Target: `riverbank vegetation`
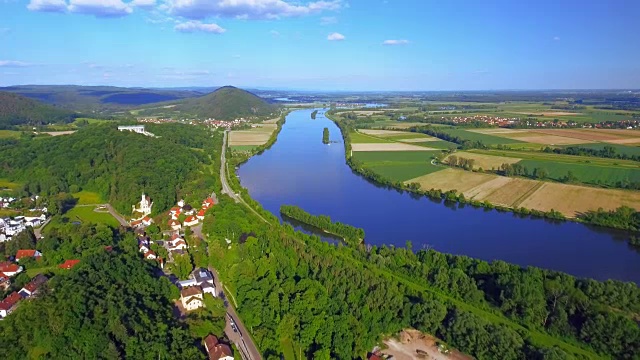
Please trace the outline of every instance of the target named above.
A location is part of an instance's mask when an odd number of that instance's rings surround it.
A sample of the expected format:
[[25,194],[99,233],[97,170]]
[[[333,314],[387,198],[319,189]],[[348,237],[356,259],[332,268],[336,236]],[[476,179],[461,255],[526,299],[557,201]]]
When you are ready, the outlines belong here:
[[326,126],[323,131],[323,138],[322,142],[325,144],[329,144],[330,141],[329,136],[329,130]]
[[362,228],[358,228],[338,222],[333,222],[329,216],[321,215],[315,216],[296,206],[288,205],[283,205],[279,208],[281,214],[303,223],[310,225],[328,233],[342,237],[346,243],[353,246],[363,243],[366,234]]
[[[246,208],[223,197],[205,222],[211,245],[218,249],[211,260],[224,269],[221,275],[234,290],[244,324],[254,329],[253,336],[265,356],[277,356],[283,353],[282,343],[293,343],[293,348],[305,358],[328,359],[344,359],[363,358],[380,339],[379,335],[395,333],[406,327],[413,327],[439,337],[451,345],[480,359],[571,359],[587,359],[605,357],[630,358],[640,350],[640,331],[632,318],[639,310],[640,292],[635,284],[612,281],[602,282],[578,279],[566,274],[534,268],[524,268],[499,261],[489,263],[462,256],[447,255],[431,250],[413,253],[410,244],[405,248],[374,247],[370,249],[335,246],[323,242],[317,237],[297,232],[287,224],[268,225],[257,220]],[[244,242],[234,238],[229,249],[226,243],[227,233],[252,233]],[[240,225],[230,220],[238,217],[245,220]]]
[[[352,146],[351,135],[358,136],[357,142],[405,142],[409,145],[430,146],[431,141],[421,142],[404,131],[397,131],[397,136],[388,130],[356,130],[362,124],[330,110],[326,115],[335,121],[343,135],[348,165],[355,171],[378,184],[436,199],[457,202],[474,206],[554,219],[571,219],[590,223],[591,217],[583,215],[598,209],[593,206],[602,206],[608,211],[623,206],[640,208],[640,193],[634,191],[600,188],[594,186],[632,187],[634,183],[621,181],[621,179],[635,179],[636,173],[640,176],[640,171],[632,161],[546,153],[541,151],[505,150],[501,143],[491,148],[473,141],[482,141],[484,134],[469,132],[479,136],[473,139],[463,139],[454,135],[450,128],[437,126],[409,128],[413,133],[440,137],[469,149],[464,151],[434,149],[430,152],[418,156],[431,158],[420,162],[411,162],[408,152],[375,152],[371,155]],[[376,158],[387,159],[383,162],[371,160],[374,153]],[[592,186],[580,185],[581,181],[590,181]],[[446,166],[453,167],[455,171],[447,170]]]
[[315,120],[318,113],[318,110],[314,110],[311,114],[311,119]]

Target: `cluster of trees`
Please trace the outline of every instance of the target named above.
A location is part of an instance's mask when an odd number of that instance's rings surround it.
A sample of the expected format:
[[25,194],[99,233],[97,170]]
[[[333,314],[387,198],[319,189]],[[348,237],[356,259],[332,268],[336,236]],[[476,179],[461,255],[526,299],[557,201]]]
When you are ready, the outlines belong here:
[[322,141],[324,144],[328,144],[330,141],[329,134],[329,130],[326,126],[323,130],[323,137]]
[[[165,132],[161,126],[153,129],[163,134],[163,138],[152,138],[129,132],[120,132],[113,126],[89,126],[71,135],[27,141],[0,141],[0,166],[3,170],[3,176],[24,183],[23,191],[30,194],[55,195],[61,192],[72,192],[84,189],[97,192],[121,213],[130,214],[132,205],[138,202],[142,191],[152,197],[155,213],[166,210],[180,198],[196,192],[201,200],[206,194],[207,184],[218,181],[215,177],[201,170],[217,158],[216,154],[220,149],[221,135],[208,138],[196,137],[192,140],[179,140],[180,134],[192,135],[196,130],[173,125]],[[203,146],[203,151],[191,150],[189,146]],[[170,135],[173,130],[177,135]]]
[[41,290],[39,297],[32,301],[23,301],[17,310],[0,323],[0,346],[6,359],[23,359],[35,356],[51,358],[88,358],[117,359],[124,358],[205,359],[204,353],[197,346],[200,340],[193,335],[186,324],[179,321],[173,314],[173,301],[179,297],[178,289],[164,277],[158,278],[153,276],[153,267],[139,257],[133,237],[129,234],[130,250],[117,246],[110,252],[103,249],[83,258],[82,262],[71,270],[55,275]]
[[640,289],[636,284],[613,281],[598,282],[590,279],[579,279],[566,274],[532,267],[524,268],[501,261],[488,262],[467,257],[440,253],[433,250],[422,250],[414,254],[409,249],[375,248],[363,257],[379,266],[385,267],[408,278],[425,281],[447,294],[483,309],[494,309],[527,328],[540,331],[561,338],[570,338],[588,345],[597,352],[621,359],[632,359],[640,350],[640,329],[632,318],[640,309]]
[[[499,172],[505,176],[518,176],[529,177],[535,179],[546,179],[549,175],[546,169],[538,167],[534,168],[531,172],[526,166],[516,163],[511,164],[505,163],[500,166]],[[572,172],[569,171],[566,178],[563,182],[571,183],[576,181],[576,179]]]
[[[356,248],[330,245],[315,237],[296,232],[288,225],[268,225],[259,221],[251,212],[224,197],[212,214],[216,220],[209,225],[210,246],[216,248],[214,261],[224,270],[222,277],[234,286],[240,314],[266,358],[279,358],[287,344],[304,358],[329,359],[363,359],[383,334],[393,334],[409,326],[437,336],[479,359],[570,359],[595,357],[595,352],[630,359],[640,349],[638,327],[625,315],[638,310],[638,288],[633,284],[575,279],[567,275],[536,269],[526,269],[500,262],[489,263],[425,250],[415,255],[410,248]],[[225,235],[236,226],[232,221],[217,221],[242,215],[254,234],[244,243],[227,249]]]
[[322,215],[316,216],[308,213],[299,207],[290,205],[281,205],[280,210],[281,214],[301,222],[338,236],[344,238],[345,242],[350,245],[356,245],[362,243],[364,240],[365,234],[364,229],[354,227],[350,225],[339,222],[333,222],[329,216]]
[[314,110],[311,114],[311,119],[315,120],[318,112],[318,110]]
[[590,211],[582,215],[581,214],[581,219],[591,224],[602,226],[635,231],[640,230],[640,212],[638,212],[634,209],[627,206],[622,206],[614,210],[607,211],[600,207],[597,211]]
[[558,148],[545,147],[543,151],[547,153],[563,154],[567,155],[586,156],[621,159],[627,160],[640,161],[640,155],[631,155],[626,153],[618,152],[616,148],[612,146],[605,146],[601,149],[593,148],[587,148],[579,146],[569,146],[567,147],[556,147]]
[[470,159],[454,156],[456,155],[452,155],[448,157],[447,162],[450,166],[455,167],[459,167],[465,170],[473,170],[475,162],[475,159]]

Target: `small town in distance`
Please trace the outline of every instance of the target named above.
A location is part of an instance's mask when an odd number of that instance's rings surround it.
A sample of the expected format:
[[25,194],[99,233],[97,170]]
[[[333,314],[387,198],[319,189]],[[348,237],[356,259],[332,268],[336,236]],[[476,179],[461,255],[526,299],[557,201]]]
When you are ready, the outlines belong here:
[[343,360],[637,360],[640,352],[640,106],[640,42],[635,40],[640,3],[629,1],[491,1],[250,0],[27,0],[0,2],[0,347],[0,359]]

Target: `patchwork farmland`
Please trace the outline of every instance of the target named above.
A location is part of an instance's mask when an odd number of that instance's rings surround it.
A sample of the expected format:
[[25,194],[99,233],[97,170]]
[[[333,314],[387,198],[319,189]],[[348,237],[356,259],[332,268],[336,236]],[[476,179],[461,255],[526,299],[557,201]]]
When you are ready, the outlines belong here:
[[[456,190],[467,198],[512,208],[521,207],[542,211],[556,210],[568,217],[575,217],[582,213],[594,210],[593,203],[609,211],[624,205],[640,209],[640,192],[602,187],[615,187],[623,183],[640,182],[640,163],[631,160],[555,154],[540,151],[548,146],[556,147],[577,146],[598,150],[611,145],[619,154],[640,155],[640,147],[611,143],[613,141],[640,141],[640,131],[579,129],[564,131],[560,129],[459,129],[448,127],[438,129],[464,139],[484,142],[490,149],[473,149],[462,151],[454,151],[447,155],[442,150],[455,149],[458,145],[419,133],[382,129],[361,129],[351,132],[352,157],[365,167],[390,180],[401,181],[406,184],[417,183],[422,190],[438,189],[443,191]],[[519,177],[508,177],[499,175],[503,164],[523,166],[529,174],[542,169],[546,175],[544,180]],[[451,168],[447,162],[454,157],[473,160],[473,171]],[[562,183],[569,173],[575,181],[586,185]]]

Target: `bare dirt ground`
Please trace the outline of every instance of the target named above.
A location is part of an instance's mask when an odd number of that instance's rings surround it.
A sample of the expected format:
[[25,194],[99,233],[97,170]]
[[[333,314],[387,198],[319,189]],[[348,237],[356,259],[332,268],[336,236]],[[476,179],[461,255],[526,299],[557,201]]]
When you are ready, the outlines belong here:
[[603,132],[597,131],[587,131],[580,129],[557,129],[539,130],[531,130],[537,133],[560,136],[586,140],[604,141],[609,140],[616,140],[621,138],[621,136]]
[[520,136],[514,139],[531,143],[551,145],[566,145],[579,144],[592,143],[593,141],[588,140],[562,136],[538,134],[533,136]]
[[556,111],[550,111],[548,112],[544,111],[542,112],[537,112],[533,113],[529,112],[513,112],[516,114],[528,115],[543,116],[572,116],[581,115],[581,113],[570,112]]
[[492,203],[512,207],[521,207],[543,211],[557,210],[567,217],[572,218],[589,211],[594,211],[601,207],[606,210],[613,210],[624,205],[640,210],[640,192],[572,185],[517,178],[509,178],[491,174],[476,173],[449,168],[409,180],[404,183],[418,182],[423,190],[438,189],[443,191],[456,190],[463,193],[467,199],[482,201],[486,200]]
[[449,168],[448,169],[442,170],[406,181],[406,183],[412,183],[416,182],[420,184],[422,188],[426,190],[431,189],[439,189],[443,191],[456,190],[463,193],[493,179],[497,178],[497,175],[477,173]]
[[384,343],[388,348],[381,351],[383,354],[392,355],[394,360],[407,360],[418,359],[441,360],[472,360],[473,358],[454,350],[447,354],[440,353],[437,344],[437,339],[430,335],[424,335],[417,330],[409,329],[402,331],[399,335],[400,340],[392,338],[384,341]]
[[395,140],[398,141],[408,143],[418,143],[434,141],[439,141],[440,139],[433,137],[422,137],[418,138],[402,139]]
[[264,123],[266,124],[261,124],[254,128],[247,130],[243,130],[231,131],[229,134],[229,146],[250,145],[262,145],[266,143],[269,139],[272,133],[276,130],[277,126],[275,123]]
[[625,138],[627,139],[611,140],[607,141],[608,143],[617,144],[635,145],[640,144],[640,138]]
[[453,154],[449,156],[455,156],[459,158],[473,159],[475,162],[474,169],[483,168],[484,170],[499,169],[502,164],[506,163],[511,164],[516,163],[522,160],[518,158],[507,157],[488,155],[472,153],[460,151]]
[[574,217],[579,214],[601,207],[606,210],[613,210],[624,205],[640,210],[640,192],[636,192],[621,190],[605,189],[585,187],[573,185],[546,182],[541,187],[522,202],[520,206],[544,211],[548,211],[552,209],[562,212],[566,216]]
[[401,143],[355,143],[351,145],[353,151],[433,151],[437,150],[437,149],[420,146]]

